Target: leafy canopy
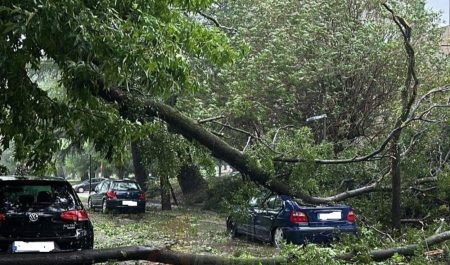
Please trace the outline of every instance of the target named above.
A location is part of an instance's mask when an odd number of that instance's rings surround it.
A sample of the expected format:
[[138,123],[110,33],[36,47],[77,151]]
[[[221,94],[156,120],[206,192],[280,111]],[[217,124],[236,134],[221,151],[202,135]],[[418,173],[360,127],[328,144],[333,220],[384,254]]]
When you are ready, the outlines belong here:
[[[5,0],[0,5],[0,119],[1,151],[7,148],[11,141],[15,142],[17,159],[29,158],[28,166],[35,167],[44,163],[59,146],[58,139],[62,137],[78,141],[93,139],[98,150],[102,150],[111,156],[121,150],[120,143],[129,140],[130,136],[139,133],[139,124],[121,119],[116,109],[103,103],[97,96],[101,90],[119,86],[129,91],[137,91],[142,95],[157,97],[194,90],[197,86],[191,74],[190,62],[196,60],[219,64],[232,60],[234,54],[230,48],[224,35],[217,30],[204,27],[196,18],[196,12],[209,6],[212,1],[205,0],[109,1],[78,0],[62,1],[39,1]],[[57,70],[57,82],[50,88],[41,86],[37,80],[32,78],[31,73],[39,73],[47,69],[43,66],[50,63]]]

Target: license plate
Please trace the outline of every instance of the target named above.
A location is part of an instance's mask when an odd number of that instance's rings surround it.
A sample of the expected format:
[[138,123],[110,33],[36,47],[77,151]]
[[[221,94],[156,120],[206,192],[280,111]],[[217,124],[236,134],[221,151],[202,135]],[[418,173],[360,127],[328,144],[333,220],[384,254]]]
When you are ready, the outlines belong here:
[[55,249],[55,245],[53,241],[34,242],[14,241],[12,245],[12,252],[14,253],[29,252],[50,252],[54,250]]
[[318,219],[321,220],[341,220],[342,218],[342,216],[341,211],[332,211],[334,212],[318,213]]
[[122,205],[127,206],[137,206],[137,202],[135,201],[122,201]]

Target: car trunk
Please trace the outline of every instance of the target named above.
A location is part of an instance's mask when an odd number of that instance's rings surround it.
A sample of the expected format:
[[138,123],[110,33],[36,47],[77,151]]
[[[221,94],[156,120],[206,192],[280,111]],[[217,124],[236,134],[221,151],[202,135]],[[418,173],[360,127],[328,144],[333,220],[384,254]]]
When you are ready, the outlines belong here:
[[344,225],[348,224],[347,216],[351,209],[347,206],[336,206],[314,207],[308,207],[300,206],[300,211],[306,214],[308,218],[308,222],[309,226],[314,227],[327,227],[331,226],[335,227],[340,225]]
[[139,192],[140,191],[115,191],[117,199],[128,200],[138,200]]
[[[32,211],[28,212],[13,212],[5,214],[5,220],[0,222],[0,236],[8,238],[12,238],[15,240],[20,240],[37,238],[54,238],[75,236],[78,225],[73,221],[70,222],[61,220],[60,216],[62,212],[37,212]],[[37,215],[37,220],[32,222],[36,217]]]

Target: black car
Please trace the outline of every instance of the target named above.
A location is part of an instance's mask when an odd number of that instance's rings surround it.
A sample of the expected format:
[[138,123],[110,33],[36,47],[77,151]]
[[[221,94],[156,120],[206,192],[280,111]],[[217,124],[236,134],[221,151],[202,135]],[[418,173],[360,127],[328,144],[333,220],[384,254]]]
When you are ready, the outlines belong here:
[[[80,183],[73,186],[74,190],[79,193],[83,193],[84,191],[88,191],[89,189],[90,182],[88,178],[87,180],[85,180]],[[91,179],[91,191],[95,190],[95,188],[101,181],[106,180],[103,178],[95,178]]]
[[92,249],[94,237],[93,227],[81,202],[69,183],[65,180],[55,179],[45,179],[30,177],[0,176],[0,252],[18,253],[23,252],[46,252],[69,251],[84,249]]
[[88,207],[93,209],[97,208],[101,208],[103,213],[107,213],[113,209],[120,209],[133,210],[141,213],[145,213],[145,193],[135,181],[127,180],[105,180],[97,186],[94,193],[89,196],[88,201]]

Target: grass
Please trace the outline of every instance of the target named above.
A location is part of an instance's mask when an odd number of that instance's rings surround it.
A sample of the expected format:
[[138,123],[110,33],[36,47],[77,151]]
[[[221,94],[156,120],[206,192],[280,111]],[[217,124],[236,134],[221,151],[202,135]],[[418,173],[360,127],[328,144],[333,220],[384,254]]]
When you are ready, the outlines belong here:
[[161,211],[155,208],[151,208],[144,214],[133,214],[121,213],[103,214],[89,210],[89,216],[94,226],[95,240],[95,248],[107,248],[112,247],[136,245],[160,247],[167,247],[173,250],[189,253],[202,254],[226,255],[238,257],[242,256],[269,257],[277,254],[279,252],[270,245],[243,237],[242,238],[232,239],[226,231],[225,226],[225,217],[209,211],[201,211],[197,209],[189,209],[181,208],[170,211]]

